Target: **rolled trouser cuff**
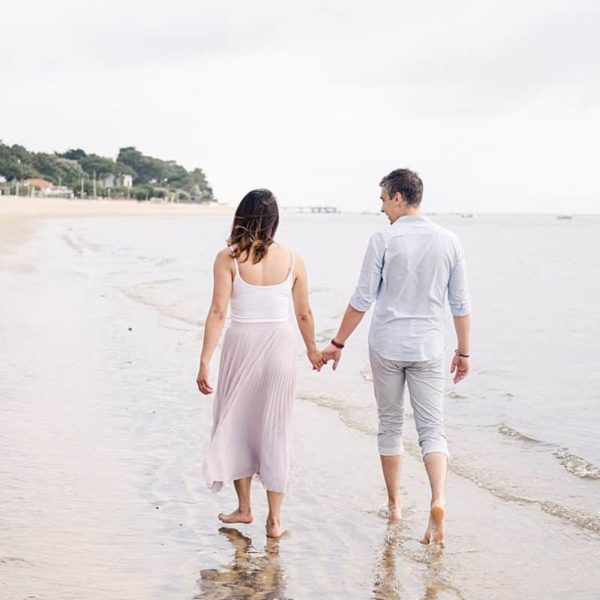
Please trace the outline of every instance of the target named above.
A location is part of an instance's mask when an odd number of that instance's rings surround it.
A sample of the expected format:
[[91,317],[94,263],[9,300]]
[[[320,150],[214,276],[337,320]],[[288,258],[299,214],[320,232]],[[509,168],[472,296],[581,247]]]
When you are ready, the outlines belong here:
[[444,439],[439,441],[426,441],[421,443],[421,449],[422,457],[424,457],[428,454],[435,453],[440,453],[445,454],[449,459],[449,454],[447,442]]
[[392,442],[391,443],[389,439],[385,440],[378,439],[378,451],[381,456],[391,456],[400,455],[404,453],[404,446],[402,440]]

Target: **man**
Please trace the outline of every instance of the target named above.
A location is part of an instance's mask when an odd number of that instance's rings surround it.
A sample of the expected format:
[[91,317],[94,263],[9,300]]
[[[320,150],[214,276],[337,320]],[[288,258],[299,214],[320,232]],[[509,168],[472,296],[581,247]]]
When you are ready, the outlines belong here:
[[444,538],[445,492],[448,451],[443,419],[443,406],[445,377],[443,321],[447,297],[453,317],[457,338],[457,345],[451,368],[456,384],[469,373],[469,354],[470,304],[463,251],[457,236],[421,215],[422,182],[417,174],[407,169],[397,169],[380,180],[382,210],[392,225],[370,237],[359,280],[335,337],[324,351],[325,360],[333,360],[336,368],[347,340],[375,301],[375,308],[369,335],[369,353],[379,420],[378,446],[388,497],[390,523],[401,519],[400,478],[404,416],[404,386],[408,385],[420,446],[431,489],[430,519],[422,543],[442,543]]

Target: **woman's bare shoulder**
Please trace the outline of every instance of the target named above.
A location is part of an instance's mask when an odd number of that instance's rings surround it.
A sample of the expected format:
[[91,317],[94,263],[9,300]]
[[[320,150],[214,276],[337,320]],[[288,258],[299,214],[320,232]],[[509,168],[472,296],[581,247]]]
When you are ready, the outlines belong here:
[[290,256],[292,253],[295,259],[301,258],[300,257],[300,256],[294,249],[284,245],[277,242],[277,243],[273,245],[278,248],[279,252],[283,255],[285,255]]
[[228,247],[223,249],[218,252],[215,258],[215,264],[219,264],[224,265],[232,263],[233,259],[233,255],[231,249]]

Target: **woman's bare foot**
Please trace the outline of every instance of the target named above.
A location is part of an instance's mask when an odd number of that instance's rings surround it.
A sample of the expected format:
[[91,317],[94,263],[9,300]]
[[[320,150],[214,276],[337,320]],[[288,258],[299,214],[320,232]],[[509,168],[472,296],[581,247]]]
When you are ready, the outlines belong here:
[[230,514],[220,513],[218,515],[218,519],[222,522],[228,524],[239,523],[248,524],[252,523],[253,519],[251,510],[242,510],[238,508]]
[[445,508],[443,502],[434,502],[431,507],[429,521],[427,529],[421,541],[423,544],[438,543],[440,544],[444,542],[445,532]]
[[266,532],[268,537],[276,539],[281,537],[287,530],[281,526],[279,520],[268,519],[266,523]]
[[399,506],[390,506],[388,509],[388,522],[391,524],[396,524],[401,522],[402,516],[402,507],[398,505]]

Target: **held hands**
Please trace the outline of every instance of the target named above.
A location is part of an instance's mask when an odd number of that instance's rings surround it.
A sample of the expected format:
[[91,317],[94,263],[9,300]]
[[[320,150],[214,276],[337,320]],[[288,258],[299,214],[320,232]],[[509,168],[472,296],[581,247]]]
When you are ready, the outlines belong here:
[[321,351],[316,350],[307,352],[308,357],[313,369],[320,372],[321,368],[332,359],[334,361],[333,370],[337,370],[336,369],[341,357],[341,350],[330,344],[330,345],[325,348]]
[[308,358],[314,370],[319,371],[322,367],[327,362],[324,358],[323,354],[318,350],[315,349],[307,352]]
[[213,389],[210,385],[208,380],[209,378],[210,368],[208,364],[201,363],[197,377],[196,381],[199,390],[202,394],[207,395],[213,393]]
[[325,362],[326,363],[332,360],[334,361],[333,366],[333,370],[335,371],[341,359],[342,350],[333,345],[334,344],[330,344],[322,350],[322,352]]
[[468,375],[469,371],[469,359],[458,355],[455,355],[452,360],[451,364],[451,368],[450,372],[455,374],[453,380],[455,384],[456,384],[463,380]]

